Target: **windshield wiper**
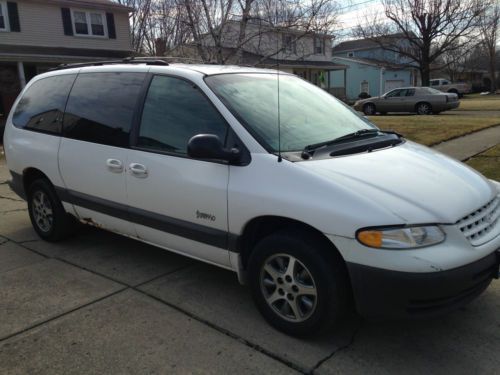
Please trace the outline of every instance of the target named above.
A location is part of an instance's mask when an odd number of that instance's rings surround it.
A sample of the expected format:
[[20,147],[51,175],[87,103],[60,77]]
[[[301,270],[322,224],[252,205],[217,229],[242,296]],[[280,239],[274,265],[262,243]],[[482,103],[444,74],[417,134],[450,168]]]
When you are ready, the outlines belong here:
[[379,135],[394,135],[400,138],[404,137],[402,135],[394,131],[385,131],[378,129],[362,129],[352,133],[350,133],[332,140],[327,141],[309,145],[304,148],[301,154],[301,158],[308,160],[316,150],[322,147],[332,145],[359,138],[369,134],[377,134],[382,133]]
[[353,139],[369,134],[375,134],[383,131],[376,129],[362,129],[355,132],[347,134],[343,136],[331,140],[318,143],[305,146],[303,151],[306,152],[312,151],[322,147],[330,145],[344,141],[349,139]]

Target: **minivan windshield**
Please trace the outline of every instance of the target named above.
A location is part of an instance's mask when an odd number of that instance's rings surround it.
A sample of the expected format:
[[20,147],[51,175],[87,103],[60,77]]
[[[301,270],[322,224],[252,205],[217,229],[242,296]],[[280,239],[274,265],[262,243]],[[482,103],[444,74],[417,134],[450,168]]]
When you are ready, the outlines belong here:
[[[375,126],[344,104],[322,89],[294,76],[286,74],[279,74],[279,112],[281,139],[281,151],[301,151],[308,145],[329,141],[363,129],[377,129]],[[209,76],[205,79],[206,83],[228,108],[243,124],[247,129],[269,152],[277,152],[279,147],[278,116],[278,75],[271,73],[239,73]]]

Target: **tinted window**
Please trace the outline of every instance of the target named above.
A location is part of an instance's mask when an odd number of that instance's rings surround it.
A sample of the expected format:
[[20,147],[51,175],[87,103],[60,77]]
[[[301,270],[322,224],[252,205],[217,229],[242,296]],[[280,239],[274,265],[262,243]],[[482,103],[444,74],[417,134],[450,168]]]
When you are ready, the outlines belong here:
[[397,89],[395,90],[394,90],[390,92],[385,96],[389,97],[399,97],[401,93],[402,90],[398,89]]
[[42,79],[35,82],[30,86],[19,102],[15,110],[13,117],[13,122],[16,127],[25,128],[58,135],[61,131],[63,114],[69,92],[74,81],[76,75],[60,75]]
[[163,76],[154,76],[144,106],[138,142],[138,146],[158,150],[186,154],[189,139],[198,134],[216,134],[224,143],[227,130],[227,125],[221,116],[202,93],[192,84],[180,79]]
[[407,89],[406,92],[405,96],[409,97],[410,96],[414,96],[415,94],[415,89]]
[[134,111],[145,75],[144,73],[123,73],[90,73],[80,74],[76,80],[68,102],[64,119],[64,135],[67,137],[90,142],[115,146],[127,146],[130,129],[132,125]]

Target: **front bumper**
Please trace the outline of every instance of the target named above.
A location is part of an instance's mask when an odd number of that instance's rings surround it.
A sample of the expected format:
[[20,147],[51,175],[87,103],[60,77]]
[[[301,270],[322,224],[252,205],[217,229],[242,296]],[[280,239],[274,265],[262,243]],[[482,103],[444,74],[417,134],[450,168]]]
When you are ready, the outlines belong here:
[[483,292],[494,278],[498,278],[500,259],[500,249],[485,257],[472,263],[450,270],[426,273],[400,272],[371,267],[353,263],[347,263],[357,309],[362,316],[369,318],[387,318],[428,317],[451,311],[469,302]]

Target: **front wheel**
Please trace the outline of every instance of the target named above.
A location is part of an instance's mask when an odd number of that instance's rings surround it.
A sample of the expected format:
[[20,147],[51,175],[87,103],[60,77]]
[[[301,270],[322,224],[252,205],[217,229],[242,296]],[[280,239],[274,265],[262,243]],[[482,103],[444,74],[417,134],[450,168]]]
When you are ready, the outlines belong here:
[[368,116],[377,114],[376,113],[376,108],[374,104],[370,103],[363,105],[363,110],[364,114]]
[[269,323],[279,330],[294,336],[304,336],[313,334],[319,330],[328,328],[338,323],[347,310],[349,291],[347,276],[343,266],[343,261],[333,248],[325,245],[314,236],[300,235],[289,232],[279,232],[265,238],[259,242],[252,253],[249,263],[250,284],[254,300],[260,312]]

